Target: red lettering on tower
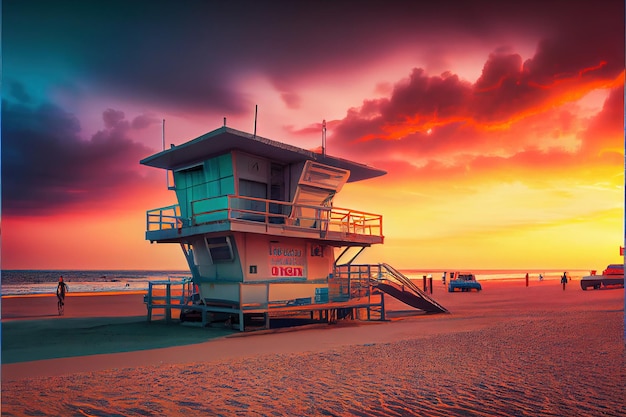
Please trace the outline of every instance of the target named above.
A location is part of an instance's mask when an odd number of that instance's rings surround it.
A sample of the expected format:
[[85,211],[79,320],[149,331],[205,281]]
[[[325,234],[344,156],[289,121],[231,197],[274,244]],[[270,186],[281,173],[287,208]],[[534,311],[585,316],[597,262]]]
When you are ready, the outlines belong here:
[[281,277],[303,277],[303,267],[291,267],[273,266],[271,269],[272,276]]

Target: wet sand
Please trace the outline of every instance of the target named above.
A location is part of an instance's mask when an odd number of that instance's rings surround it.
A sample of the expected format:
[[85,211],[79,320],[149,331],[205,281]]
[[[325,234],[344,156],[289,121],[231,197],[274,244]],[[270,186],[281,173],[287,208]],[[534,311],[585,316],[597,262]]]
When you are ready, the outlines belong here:
[[[528,289],[522,281],[484,282],[482,293],[447,293],[437,282],[433,297],[451,311],[446,315],[410,315],[411,308],[387,298],[390,322],[345,322],[294,331],[218,335],[218,329],[187,328],[195,333],[172,337],[172,327],[151,326],[151,331],[176,340],[173,346],[150,349],[151,334],[138,335],[136,326],[115,321],[145,322],[145,308],[139,295],[123,295],[68,298],[65,317],[54,316],[56,305],[52,297],[52,313],[41,297],[2,300],[3,324],[3,359],[5,355],[5,325],[54,327],[53,323],[93,319],[93,327],[116,325],[119,332],[127,331],[146,342],[112,353],[30,360],[15,354],[20,350],[19,341],[10,348],[12,357],[23,361],[2,365],[2,415],[125,415],[232,415],[281,416],[307,415],[410,416],[490,415],[513,416],[625,416],[624,289],[582,291],[577,280],[569,284],[564,292],[557,281],[532,282]],[[24,346],[38,344],[37,354],[51,350],[44,339],[22,341]],[[92,332],[71,341],[74,346],[89,346],[94,337]]]

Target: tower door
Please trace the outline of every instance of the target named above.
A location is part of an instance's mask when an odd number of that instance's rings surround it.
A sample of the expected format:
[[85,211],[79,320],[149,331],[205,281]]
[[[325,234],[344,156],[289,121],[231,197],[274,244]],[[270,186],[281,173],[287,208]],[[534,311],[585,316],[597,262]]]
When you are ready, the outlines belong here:
[[174,172],[177,198],[180,205],[182,217],[191,217],[192,215],[191,208],[192,202],[204,199],[208,197],[207,187],[203,165],[202,163],[194,166],[178,170]]

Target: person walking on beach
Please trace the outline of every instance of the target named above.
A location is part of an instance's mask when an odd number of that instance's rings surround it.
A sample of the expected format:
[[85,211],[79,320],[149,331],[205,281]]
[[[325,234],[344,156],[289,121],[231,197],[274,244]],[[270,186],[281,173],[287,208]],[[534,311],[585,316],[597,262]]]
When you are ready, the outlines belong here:
[[442,277],[442,282],[445,287],[446,284],[446,273],[444,270]]
[[63,277],[62,276],[59,278],[59,282],[57,288],[56,293],[58,300],[58,306],[59,314],[63,314],[62,313],[64,309],[64,301],[66,292],[68,292],[68,288],[67,284],[63,281]]
[[567,272],[564,272],[561,278],[561,281],[562,285],[564,291],[566,286],[566,285],[568,281],[567,276]]

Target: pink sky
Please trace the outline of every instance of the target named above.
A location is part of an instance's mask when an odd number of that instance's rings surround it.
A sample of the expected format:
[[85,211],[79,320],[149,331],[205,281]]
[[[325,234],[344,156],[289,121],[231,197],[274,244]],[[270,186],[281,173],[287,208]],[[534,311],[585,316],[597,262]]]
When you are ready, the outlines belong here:
[[[139,160],[161,149],[161,120],[166,119],[166,145],[182,143],[221,126],[225,117],[230,128],[253,132],[255,105],[259,105],[257,135],[309,149],[320,146],[322,120],[328,121],[327,153],[387,170],[387,176],[346,186],[336,199],[335,205],[384,215],[385,244],[365,251],[363,261],[387,262],[399,268],[537,268],[600,269],[609,262],[620,262],[619,249],[624,240],[624,2],[525,2],[523,8],[494,1],[460,2],[399,7],[393,1],[384,8],[330,4],[320,11],[318,4],[303,2],[297,10],[288,3],[262,7],[245,1],[219,7],[203,2],[190,2],[186,8],[165,0],[138,19],[134,13],[115,14],[115,2],[92,2],[90,9],[36,1],[28,9],[16,2],[4,5],[2,141],[2,269],[187,269],[177,245],[152,245],[144,240],[146,210],[175,203],[174,194],[165,190],[165,172],[139,165]],[[31,24],[49,33],[44,45],[33,36]]]

